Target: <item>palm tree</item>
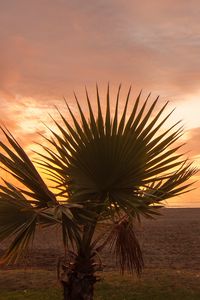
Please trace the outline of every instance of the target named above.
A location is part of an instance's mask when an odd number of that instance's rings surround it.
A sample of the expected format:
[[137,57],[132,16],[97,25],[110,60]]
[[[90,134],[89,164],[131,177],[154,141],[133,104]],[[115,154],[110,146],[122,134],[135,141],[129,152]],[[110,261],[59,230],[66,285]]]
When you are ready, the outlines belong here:
[[[163,200],[182,194],[190,190],[190,185],[187,181],[196,171],[180,151],[181,145],[173,145],[182,136],[182,129],[178,122],[166,130],[164,124],[172,113],[163,116],[167,103],[155,114],[155,109],[158,98],[149,105],[149,95],[145,101],[141,101],[141,92],[133,103],[129,104],[131,88],[129,90],[121,117],[118,116],[118,106],[120,95],[120,86],[117,95],[115,110],[112,117],[110,106],[110,95],[108,86],[106,111],[103,115],[99,93],[97,86],[97,117],[95,117],[87,91],[86,94],[89,113],[89,121],[85,116],[75,95],[80,118],[78,121],[66,102],[67,107],[72,119],[72,125],[68,122],[67,118],[58,110],[61,122],[54,120],[57,130],[51,130],[51,138],[43,136],[46,143],[41,145],[42,149],[41,153],[37,153],[38,157],[37,164],[45,174],[45,181],[41,176],[35,166],[10,132],[6,128],[1,128],[8,142],[8,146],[0,141],[1,150],[0,159],[4,169],[8,172],[21,184],[17,187],[5,180],[0,187],[0,242],[9,237],[13,237],[13,241],[1,259],[1,264],[15,263],[28,247],[32,241],[38,224],[53,226],[57,223],[61,228],[65,255],[60,267],[60,280],[62,284],[64,293],[64,299],[89,300],[93,299],[93,291],[94,285],[97,280],[96,271],[101,268],[99,254],[105,246],[110,246],[111,252],[115,255],[122,272],[126,270],[140,274],[143,267],[142,253],[135,232],[133,220],[140,220],[140,216],[153,217],[157,214]],[[95,234],[98,224],[107,221],[106,232],[98,236]],[[45,182],[47,177],[53,184],[53,189],[49,188]]]

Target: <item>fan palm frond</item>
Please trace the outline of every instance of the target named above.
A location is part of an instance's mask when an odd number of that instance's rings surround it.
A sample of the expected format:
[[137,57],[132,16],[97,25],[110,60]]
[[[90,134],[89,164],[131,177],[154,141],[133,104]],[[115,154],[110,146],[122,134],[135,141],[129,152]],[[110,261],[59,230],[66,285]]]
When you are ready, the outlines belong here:
[[57,203],[56,199],[53,193],[50,191],[40,175],[31,161],[23,149],[9,131],[7,129],[7,133],[1,126],[1,130],[2,130],[9,143],[9,147],[4,144],[4,143],[0,141],[0,147],[7,155],[0,153],[0,162],[5,166],[5,170],[11,174],[15,179],[23,185],[27,189],[21,189],[21,191],[32,199],[37,207],[47,207]]
[[[89,113],[89,122],[85,116],[76,96],[76,100],[81,122],[77,119],[66,102],[67,107],[73,122],[73,127],[64,115],[58,110],[64,126],[60,124],[54,119],[55,124],[61,134],[51,131],[54,138],[49,140],[54,149],[43,147],[47,154],[42,154],[39,164],[47,170],[52,180],[61,191],[61,195],[68,195],[69,201],[81,203],[85,206],[94,205],[94,201],[102,207],[105,202],[104,210],[108,206],[119,207],[125,211],[130,211],[135,217],[135,213],[152,211],[150,206],[167,198],[175,196],[187,191],[190,185],[184,184],[197,170],[185,162],[184,156],[179,152],[182,146],[173,146],[182,135],[183,131],[178,122],[159,134],[160,129],[168,119],[172,112],[162,117],[168,103],[166,103],[155,113],[158,98],[147,108],[150,98],[149,94],[143,103],[140,93],[133,104],[129,104],[131,89],[129,89],[122,114],[120,119],[118,113],[120,86],[118,91],[114,115],[111,115],[109,86],[107,92],[105,117],[102,110],[99,91],[97,86],[97,117],[95,117],[87,90],[86,95]],[[156,186],[156,192],[152,187],[150,193],[150,187]],[[129,111],[129,117],[125,117]]]
[[1,259],[0,263],[12,263],[16,262],[19,257],[27,248],[34,236],[37,218],[37,215],[29,201],[28,202],[22,193],[9,183],[5,181],[5,186],[0,186],[0,242],[9,237],[14,237],[13,241],[4,255]]
[[81,208],[82,217],[84,220],[84,212],[82,212],[81,206],[76,204],[67,204],[44,208],[39,208],[32,203],[32,201],[26,199],[22,192],[11,184],[5,181],[4,180],[5,185],[0,185],[0,242],[8,238],[13,240],[5,253],[1,259],[0,263],[15,263],[22,254],[26,252],[33,240],[37,225],[40,224],[43,226],[51,226],[56,224],[62,227],[63,242],[65,249],[69,247],[69,243],[73,244],[80,239],[80,230],[79,228],[80,220],[76,220],[77,215],[79,218],[79,211]]

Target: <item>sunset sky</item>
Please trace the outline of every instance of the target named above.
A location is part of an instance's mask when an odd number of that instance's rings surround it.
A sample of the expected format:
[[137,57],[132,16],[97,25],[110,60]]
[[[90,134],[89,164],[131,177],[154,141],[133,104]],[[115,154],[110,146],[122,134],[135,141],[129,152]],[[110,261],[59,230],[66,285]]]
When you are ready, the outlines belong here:
[[[151,90],[153,97],[161,96],[161,104],[170,99],[170,108],[177,107],[171,122],[182,119],[185,129],[185,134],[183,140],[187,142],[185,149],[191,159],[195,160],[195,165],[200,167],[200,24],[199,20],[200,12],[200,1],[172,0],[155,1],[113,0],[70,0],[7,0],[0,2],[0,119],[23,144],[28,152],[32,146],[33,141],[38,139],[36,132],[45,130],[42,122],[51,122],[47,114],[55,111],[53,104],[58,105],[61,109],[64,105],[63,96],[67,98],[70,105],[74,105],[73,90],[77,92],[80,102],[84,100],[84,86],[86,85],[92,97],[95,90],[95,83],[98,82],[103,98],[105,94],[105,88],[109,80],[114,100],[118,84],[122,83],[125,92],[132,83],[134,98],[142,88],[145,97]],[[170,206],[200,206],[200,188],[178,199],[167,201]],[[197,182],[196,187],[200,186]]]

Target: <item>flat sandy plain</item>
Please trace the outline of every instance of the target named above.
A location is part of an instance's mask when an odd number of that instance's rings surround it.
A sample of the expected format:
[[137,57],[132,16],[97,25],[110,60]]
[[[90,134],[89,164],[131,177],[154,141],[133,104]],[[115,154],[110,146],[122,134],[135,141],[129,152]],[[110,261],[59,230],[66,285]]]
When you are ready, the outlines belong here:
[[[137,226],[137,232],[138,236],[144,256],[145,266],[146,268],[183,270],[194,271],[200,281],[200,208],[165,208],[160,211],[163,214],[154,220],[143,219],[141,225]],[[62,255],[62,248],[59,236],[59,231],[55,230],[43,229],[40,233],[36,235],[35,241],[33,246],[26,258],[22,260],[15,266],[5,267],[10,269],[15,268],[34,268],[51,270],[55,269],[57,262],[57,258]],[[102,255],[103,264],[106,264],[105,271],[116,270],[115,261],[110,256],[109,249],[106,249]],[[0,244],[0,253],[2,254],[6,244]]]

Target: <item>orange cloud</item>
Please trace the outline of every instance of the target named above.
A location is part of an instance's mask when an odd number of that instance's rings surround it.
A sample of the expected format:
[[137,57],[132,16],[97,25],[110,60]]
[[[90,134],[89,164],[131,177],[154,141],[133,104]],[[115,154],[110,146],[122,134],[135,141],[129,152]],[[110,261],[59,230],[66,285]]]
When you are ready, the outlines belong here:
[[[141,1],[99,0],[95,1],[91,0],[84,2],[80,0],[69,1],[61,0],[22,1],[14,0],[1,1],[0,8],[0,18],[1,22],[0,33],[0,118],[17,136],[24,137],[26,148],[35,139],[36,131],[42,131],[41,121],[48,121],[47,113],[52,112],[53,104],[63,107],[62,97],[65,96],[74,108],[74,101],[71,91],[76,90],[81,103],[83,101],[84,85],[88,86],[92,99],[94,94],[94,86],[97,81],[103,91],[109,80],[111,84],[113,95],[119,83],[123,82],[126,88],[132,82],[135,96],[141,88],[145,89],[144,94],[152,90],[156,97],[159,93],[163,98],[172,99],[172,107],[177,106],[176,120],[187,117],[187,129],[200,126],[197,112],[199,89],[200,68],[199,55],[200,40],[199,13],[200,3],[196,0],[159,1],[147,0]],[[189,147],[194,151],[194,155],[199,155],[200,151],[198,142],[199,130],[195,129],[187,135]],[[177,109],[184,104],[186,108],[185,112]],[[190,105],[190,111],[187,115],[187,109]]]

